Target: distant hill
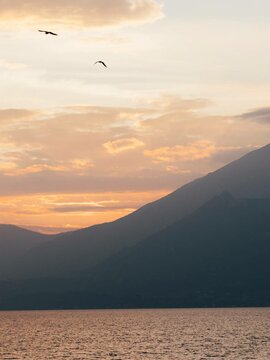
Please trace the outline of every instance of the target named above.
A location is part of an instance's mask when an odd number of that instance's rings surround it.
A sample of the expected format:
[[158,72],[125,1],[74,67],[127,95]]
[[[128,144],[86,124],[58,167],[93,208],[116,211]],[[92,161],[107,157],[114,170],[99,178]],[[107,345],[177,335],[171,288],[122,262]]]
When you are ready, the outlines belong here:
[[16,226],[10,225],[0,225],[0,278],[4,276],[6,270],[15,264],[18,259],[23,256],[31,249],[46,242],[50,239],[50,236],[45,235],[34,232],[20,228]]
[[70,277],[82,272],[89,268],[93,268],[113,255],[126,248],[133,246],[148,237],[175,223],[191,214],[206,202],[225,191],[229,192],[234,196],[240,198],[270,198],[270,145],[250,153],[238,160],[204,177],[187,184],[171,194],[157,201],[147,205],[135,212],[114,222],[95,226],[77,231],[57,236],[51,241],[41,245],[29,251],[17,265],[16,269],[12,268],[9,274],[17,277],[31,278],[40,277]]
[[226,192],[208,202],[192,214],[134,246],[120,252],[79,277],[64,280],[54,279],[33,280],[22,282],[0,284],[0,288],[5,290],[0,298],[0,308],[33,308],[109,308],[186,307],[270,306],[270,289],[269,285],[270,265],[270,199],[236,199]]

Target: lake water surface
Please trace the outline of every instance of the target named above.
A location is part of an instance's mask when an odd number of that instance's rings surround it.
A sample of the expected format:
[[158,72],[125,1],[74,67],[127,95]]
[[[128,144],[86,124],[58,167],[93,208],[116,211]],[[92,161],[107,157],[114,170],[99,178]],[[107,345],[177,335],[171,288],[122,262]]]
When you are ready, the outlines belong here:
[[270,309],[225,309],[201,310],[137,310],[115,311],[72,311],[38,312],[0,312],[0,359],[37,360],[58,359],[87,360],[98,359],[107,360],[112,359],[117,360],[158,359],[175,360],[203,360],[207,359],[218,360],[224,359],[233,360],[270,360]]

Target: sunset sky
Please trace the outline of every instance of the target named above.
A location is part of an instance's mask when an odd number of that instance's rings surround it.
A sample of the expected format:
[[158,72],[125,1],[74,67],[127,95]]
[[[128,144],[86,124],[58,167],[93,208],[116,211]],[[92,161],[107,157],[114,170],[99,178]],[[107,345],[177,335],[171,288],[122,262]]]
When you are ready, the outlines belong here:
[[[250,151],[270,142],[270,0],[162,0],[76,0],[27,0],[0,1],[0,78],[0,223],[10,223],[36,230],[51,233],[70,230],[112,220],[127,214],[146,203],[161,197],[191,180],[214,170]],[[47,29],[59,33],[59,37],[45,36],[37,29]],[[106,61],[108,68],[93,63],[98,60]]]

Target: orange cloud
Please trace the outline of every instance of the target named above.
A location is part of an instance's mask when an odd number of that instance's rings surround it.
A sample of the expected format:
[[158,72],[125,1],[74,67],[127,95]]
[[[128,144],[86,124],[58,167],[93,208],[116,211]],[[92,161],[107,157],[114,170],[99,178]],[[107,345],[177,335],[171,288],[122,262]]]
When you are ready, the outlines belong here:
[[[58,172],[69,171],[69,169],[63,166],[56,166],[44,164],[38,164],[30,166],[23,168],[16,168],[13,164],[13,167],[5,169],[5,167],[3,173],[7,176],[18,176],[22,175],[33,174],[48,170]],[[1,170],[1,165],[0,168]]]
[[185,145],[178,145],[171,147],[162,147],[152,150],[147,150],[144,152],[145,156],[152,158],[156,162],[174,162],[178,160],[189,161],[199,160],[208,158],[214,154],[217,150],[214,144],[208,141],[199,141],[191,144]]
[[155,20],[162,16],[162,10],[161,5],[154,0],[113,0],[87,0],[89,1],[79,0],[75,1],[69,0],[64,0],[58,1],[48,0],[44,1],[40,0],[30,0],[26,2],[19,0],[14,0],[10,1],[0,0],[0,19],[2,22],[24,22],[32,25],[35,24],[45,23],[58,24],[72,26],[95,27],[122,25],[137,23],[142,23]]
[[15,170],[16,170],[17,165],[15,163],[11,162],[0,162],[0,172],[4,173],[2,174],[7,174],[11,173]]
[[124,139],[120,139],[112,141],[107,142],[104,144],[103,145],[109,154],[118,154],[127,151],[136,149],[140,147],[144,146],[144,142],[141,141],[141,140],[134,138],[128,138]]
[[33,117],[39,113],[34,111],[22,109],[0,109],[0,125],[6,122],[9,124],[10,124],[10,122],[21,120],[29,120],[35,118]]
[[19,176],[38,173],[46,171],[55,172],[70,172],[74,170],[77,171],[79,170],[78,174],[80,174],[80,170],[82,172],[94,167],[93,163],[87,160],[81,159],[75,159],[65,164],[52,165],[46,164],[36,164],[28,166],[23,167],[19,167],[16,163],[12,162],[0,162],[0,171],[6,176]]
[[87,159],[78,159],[80,158],[71,160],[71,168],[77,170],[84,170],[89,169],[95,167],[95,166],[92,162]]

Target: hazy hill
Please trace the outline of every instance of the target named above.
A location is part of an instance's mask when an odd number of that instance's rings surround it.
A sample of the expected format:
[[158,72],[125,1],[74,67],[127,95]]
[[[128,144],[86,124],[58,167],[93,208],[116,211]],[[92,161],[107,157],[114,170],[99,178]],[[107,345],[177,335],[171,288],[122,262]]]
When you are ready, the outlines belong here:
[[39,245],[44,243],[50,239],[50,237],[45,235],[34,232],[20,228],[16,226],[10,225],[0,225],[0,277],[3,276],[4,270],[14,264],[20,257],[25,255],[29,250]]
[[192,213],[210,199],[224,191],[228,191],[236,197],[255,198],[270,198],[270,144],[247,155],[217,171],[184,186],[166,197],[145,206],[130,215],[111,223],[104,224],[58,236],[52,241],[29,251],[16,270],[16,274],[28,278],[34,277],[61,276],[71,276],[90,267],[93,267],[124,248],[129,247],[135,244]]

